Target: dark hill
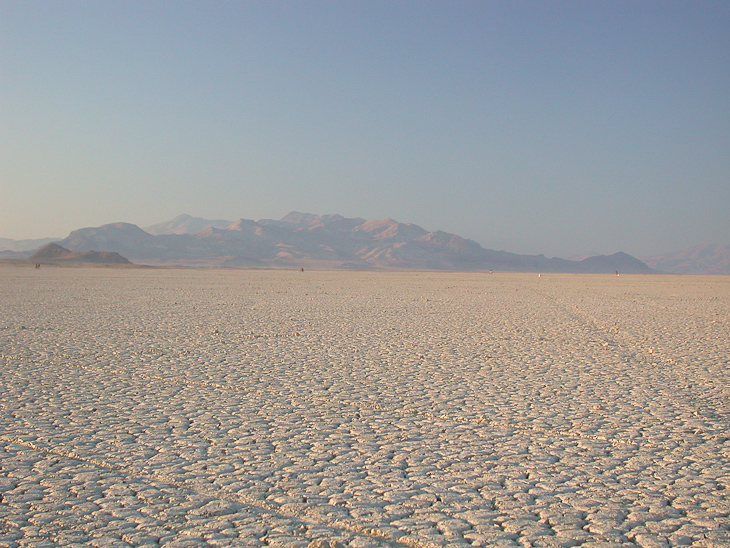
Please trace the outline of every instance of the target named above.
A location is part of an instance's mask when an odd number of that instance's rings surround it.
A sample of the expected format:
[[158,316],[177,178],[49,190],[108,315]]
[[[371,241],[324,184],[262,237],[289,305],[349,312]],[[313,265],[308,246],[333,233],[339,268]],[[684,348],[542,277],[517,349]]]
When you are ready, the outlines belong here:
[[612,268],[616,272],[635,273],[649,273],[656,272],[640,260],[623,252],[619,252],[609,256],[602,255],[587,258],[577,263],[582,266],[585,272],[601,273],[610,272]]
[[73,252],[55,243],[50,243],[40,248],[32,255],[27,260],[38,263],[51,262],[68,262],[85,263],[108,264],[132,264],[130,261],[116,252],[101,252],[95,251],[77,252]]

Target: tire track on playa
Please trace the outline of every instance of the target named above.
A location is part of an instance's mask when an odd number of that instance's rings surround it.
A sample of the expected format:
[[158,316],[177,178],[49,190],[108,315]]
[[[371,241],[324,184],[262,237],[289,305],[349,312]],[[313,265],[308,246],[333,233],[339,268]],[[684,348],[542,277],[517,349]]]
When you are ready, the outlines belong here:
[[[549,302],[563,314],[589,327],[594,333],[599,334],[599,338],[611,349],[614,350],[620,346],[616,339],[623,339],[625,346],[633,351],[632,357],[638,358],[642,361],[646,362],[646,353],[634,347],[637,345],[637,336],[631,333],[626,329],[618,327],[617,324],[612,327],[604,326],[598,318],[575,305],[571,306],[554,295],[542,290],[530,286],[520,285],[522,289],[529,291],[541,297]],[[671,358],[665,358],[669,364],[675,361]]]
[[[655,362],[660,361],[667,364],[681,363],[682,359],[655,350],[656,344],[650,345],[648,351],[637,348],[641,343],[640,335],[627,328],[619,326],[617,321],[613,326],[608,326],[594,315],[582,309],[577,305],[571,305],[552,294],[544,290],[529,286],[520,285],[521,288],[542,297],[558,309],[566,316],[582,323],[587,326],[603,340],[611,350],[615,350],[623,346],[632,352],[631,357],[636,359],[644,365],[651,365]],[[690,317],[695,317],[687,312],[679,312],[675,310],[674,314],[681,313]],[[607,298],[615,298],[606,293]]]
[[[718,401],[727,400],[730,392],[718,379],[708,375],[707,369],[699,369],[700,376],[694,377],[710,387],[718,395],[713,397],[706,394],[688,390],[684,385],[686,381],[686,374],[680,367],[691,367],[691,363],[682,365],[687,360],[670,355],[657,349],[659,345],[655,342],[649,344],[648,351],[638,347],[642,344],[640,335],[626,328],[619,326],[617,322],[612,326],[607,326],[597,317],[575,305],[570,305],[552,294],[534,287],[522,285],[520,287],[542,297],[567,316],[586,325],[603,343],[603,347],[624,359],[629,358],[649,371],[660,367],[661,374],[673,377],[676,382],[675,391],[681,393],[686,401],[691,402],[697,417],[703,416],[701,407],[712,409],[713,420],[721,416],[730,422],[730,412],[718,405]],[[620,353],[624,348],[628,355]]]
[[[275,517],[291,519],[309,528],[323,526],[333,530],[338,536],[354,536],[376,541],[381,545],[396,548],[441,548],[441,545],[415,539],[405,534],[397,540],[390,538],[376,527],[364,527],[352,520],[316,520],[300,512],[289,512],[277,505],[228,490],[223,485],[216,488],[204,488],[200,483],[192,484],[179,480],[173,476],[157,473],[149,473],[139,469],[120,466],[96,457],[84,456],[75,451],[66,450],[45,440],[40,443],[23,440],[21,436],[40,438],[35,434],[27,432],[9,436],[0,433],[0,441],[13,445],[19,445],[29,450],[62,458],[81,462],[95,467],[112,471],[129,478],[139,479],[172,486],[180,491],[179,495],[186,496],[193,493],[215,500],[243,504],[253,513],[261,517]],[[310,538],[303,534],[298,534],[302,540],[315,541],[319,538]]]

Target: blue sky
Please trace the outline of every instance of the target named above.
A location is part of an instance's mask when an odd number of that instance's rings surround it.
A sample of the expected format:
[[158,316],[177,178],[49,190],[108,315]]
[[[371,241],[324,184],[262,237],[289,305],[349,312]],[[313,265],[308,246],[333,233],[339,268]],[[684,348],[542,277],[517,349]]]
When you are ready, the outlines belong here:
[[482,1],[323,2],[53,1],[0,0],[0,238],[64,237],[70,230],[124,220],[143,226],[185,213],[208,218],[278,218],[293,210],[401,220],[470,237],[488,248],[565,257],[589,251],[646,256],[702,243],[730,243],[730,1],[568,1],[564,2]]

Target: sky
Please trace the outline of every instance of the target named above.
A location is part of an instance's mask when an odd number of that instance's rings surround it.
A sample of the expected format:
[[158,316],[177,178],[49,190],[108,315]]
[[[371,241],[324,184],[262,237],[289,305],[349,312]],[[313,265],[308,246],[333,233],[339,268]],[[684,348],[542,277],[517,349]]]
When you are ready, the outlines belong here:
[[459,1],[326,1],[0,0],[0,238],[64,237],[73,229],[121,221],[147,226],[185,213],[211,219],[280,218],[292,210],[370,219],[390,218],[471,238],[486,248],[559,257],[623,251],[642,258],[705,243],[730,244],[730,1]]

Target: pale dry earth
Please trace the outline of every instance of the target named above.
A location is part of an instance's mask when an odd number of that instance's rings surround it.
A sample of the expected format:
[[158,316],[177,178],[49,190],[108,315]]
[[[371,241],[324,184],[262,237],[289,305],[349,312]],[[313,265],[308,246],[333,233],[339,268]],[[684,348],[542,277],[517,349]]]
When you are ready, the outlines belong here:
[[210,546],[365,547],[384,546],[602,546],[730,546],[730,277],[422,273],[20,268],[0,268],[0,547]]

